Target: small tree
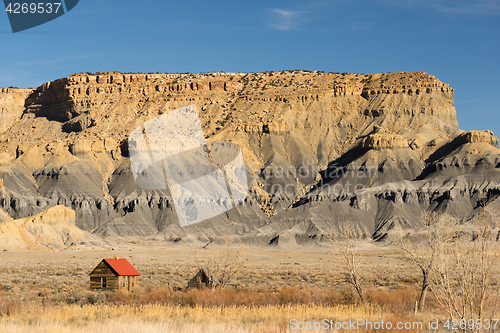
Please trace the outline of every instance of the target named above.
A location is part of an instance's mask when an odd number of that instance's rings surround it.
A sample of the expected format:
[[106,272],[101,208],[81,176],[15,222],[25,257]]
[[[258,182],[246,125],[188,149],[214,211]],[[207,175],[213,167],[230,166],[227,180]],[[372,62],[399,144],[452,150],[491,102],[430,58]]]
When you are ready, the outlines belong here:
[[441,214],[430,212],[426,212],[421,215],[420,219],[423,225],[423,231],[412,233],[401,228],[393,233],[393,244],[402,250],[408,259],[421,270],[422,276],[422,280],[420,294],[417,304],[417,310],[422,313],[425,305],[425,301],[431,282],[431,277],[437,256],[441,248],[441,244],[453,237],[453,231],[457,223],[456,219],[446,214]]
[[359,228],[355,228],[351,222],[346,221],[340,224],[338,234],[333,233],[333,237],[329,238],[339,249],[341,253],[343,261],[344,277],[344,281],[352,285],[362,302],[364,302],[363,285],[359,273],[362,261],[359,257],[358,246],[359,241],[364,237],[364,233]]
[[207,277],[207,286],[211,288],[221,287],[225,288],[240,271],[244,264],[243,257],[243,251],[239,248],[233,247],[233,239],[228,239],[225,243],[225,247],[217,252],[215,256],[209,258],[206,264],[201,264],[195,256],[195,260],[197,265],[198,271],[203,270]]

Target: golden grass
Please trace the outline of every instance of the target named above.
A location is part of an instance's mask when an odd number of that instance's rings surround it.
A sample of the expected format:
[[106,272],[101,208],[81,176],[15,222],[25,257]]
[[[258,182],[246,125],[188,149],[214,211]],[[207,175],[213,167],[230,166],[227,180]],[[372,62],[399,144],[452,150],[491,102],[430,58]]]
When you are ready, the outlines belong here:
[[[14,315],[0,318],[0,332],[45,332],[49,333],[70,332],[146,332],[150,333],[161,332],[222,332],[261,332],[291,332],[289,321],[294,318],[300,321],[320,321],[326,318],[335,321],[347,321],[360,318],[372,321],[420,321],[427,322],[428,315],[401,317],[383,311],[380,307],[371,304],[357,305],[340,305],[332,307],[317,305],[257,306],[259,307],[239,306],[235,307],[171,306],[154,304],[145,306],[91,305],[80,306],[76,305],[25,308],[20,310]],[[307,332],[319,332],[324,330],[310,330]]]
[[[435,308],[430,312],[417,315],[413,314],[413,303],[417,291],[412,286],[391,290],[367,289],[367,302],[359,305],[354,298],[337,299],[329,298],[342,293],[334,290],[304,289],[289,287],[273,291],[237,290],[232,289],[175,291],[169,288],[145,290],[135,293],[110,293],[106,302],[91,304],[69,304],[41,301],[36,298],[27,298],[17,301],[0,294],[0,309],[5,309],[0,315],[0,332],[45,332],[49,333],[68,332],[110,332],[166,332],[275,333],[298,332],[290,328],[290,320],[295,319],[300,322],[320,322],[324,319],[340,322],[361,319],[373,322],[420,322],[427,323],[429,319],[444,318],[444,314]],[[384,332],[384,330],[360,329],[355,332]],[[326,330],[298,330],[302,332],[323,332]],[[404,332],[422,332],[417,329]],[[398,332],[393,329],[385,332]]]

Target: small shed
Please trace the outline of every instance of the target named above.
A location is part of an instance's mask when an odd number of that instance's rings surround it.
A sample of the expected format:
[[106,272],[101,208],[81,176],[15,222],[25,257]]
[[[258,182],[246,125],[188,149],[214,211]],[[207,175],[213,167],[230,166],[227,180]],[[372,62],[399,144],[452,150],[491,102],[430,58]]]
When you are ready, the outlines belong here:
[[99,290],[125,290],[130,291],[137,287],[140,274],[126,259],[120,259],[116,256],[112,259],[103,259],[94,269],[90,274],[90,289]]
[[188,288],[195,288],[199,289],[203,288],[210,287],[212,283],[210,282],[212,281],[209,276],[205,270],[205,269],[201,268],[197,273],[188,283]]

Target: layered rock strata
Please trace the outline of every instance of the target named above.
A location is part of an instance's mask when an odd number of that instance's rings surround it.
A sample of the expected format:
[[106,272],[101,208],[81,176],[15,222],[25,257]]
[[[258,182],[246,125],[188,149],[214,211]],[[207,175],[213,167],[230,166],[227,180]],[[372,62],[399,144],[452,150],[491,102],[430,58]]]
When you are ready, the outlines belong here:
[[[422,72],[361,75],[304,71],[284,71],[260,73],[135,74],[111,73],[78,74],[46,83],[34,90],[10,91],[9,103],[0,96],[0,104],[9,120],[0,129],[0,177],[4,181],[0,195],[0,208],[14,218],[22,218],[59,204],[75,209],[77,226],[103,236],[160,237],[190,243],[207,243],[226,235],[239,235],[243,242],[265,243],[283,233],[282,243],[303,244],[313,232],[323,234],[340,220],[349,219],[360,221],[374,239],[381,239],[397,218],[403,224],[414,225],[421,210],[436,209],[435,201],[444,202],[433,194],[441,185],[432,181],[432,177],[483,177],[488,185],[477,189],[474,181],[458,193],[453,202],[470,202],[460,210],[463,217],[473,212],[478,200],[494,200],[497,183],[492,177],[497,170],[498,141],[491,132],[473,131],[465,133],[459,129],[453,100],[454,90],[431,75]],[[169,190],[146,190],[136,186],[131,172],[127,139],[132,130],[161,114],[191,104],[197,107],[204,134],[208,142],[231,142],[239,145],[246,165],[250,194],[244,204],[214,219],[183,229],[179,227]],[[403,206],[397,210],[385,202],[400,203],[411,199],[411,217]],[[392,193],[399,186],[407,189],[400,202]],[[353,191],[355,184],[365,195]],[[359,215],[358,210],[371,214]],[[468,196],[474,188],[475,196]]]

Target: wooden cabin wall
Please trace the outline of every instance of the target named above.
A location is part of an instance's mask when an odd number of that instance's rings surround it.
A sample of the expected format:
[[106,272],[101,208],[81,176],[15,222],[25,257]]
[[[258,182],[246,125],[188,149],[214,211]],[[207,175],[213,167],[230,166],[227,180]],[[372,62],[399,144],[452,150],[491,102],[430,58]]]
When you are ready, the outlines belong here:
[[115,274],[103,261],[92,271],[90,278],[90,289],[105,289],[101,287],[101,278],[106,277],[106,289],[119,289],[119,277],[115,275]]
[[90,279],[90,289],[97,289],[112,290],[119,289],[119,285],[118,278],[117,276],[106,276],[106,288],[102,288],[101,285],[101,278],[104,276],[91,276]]

